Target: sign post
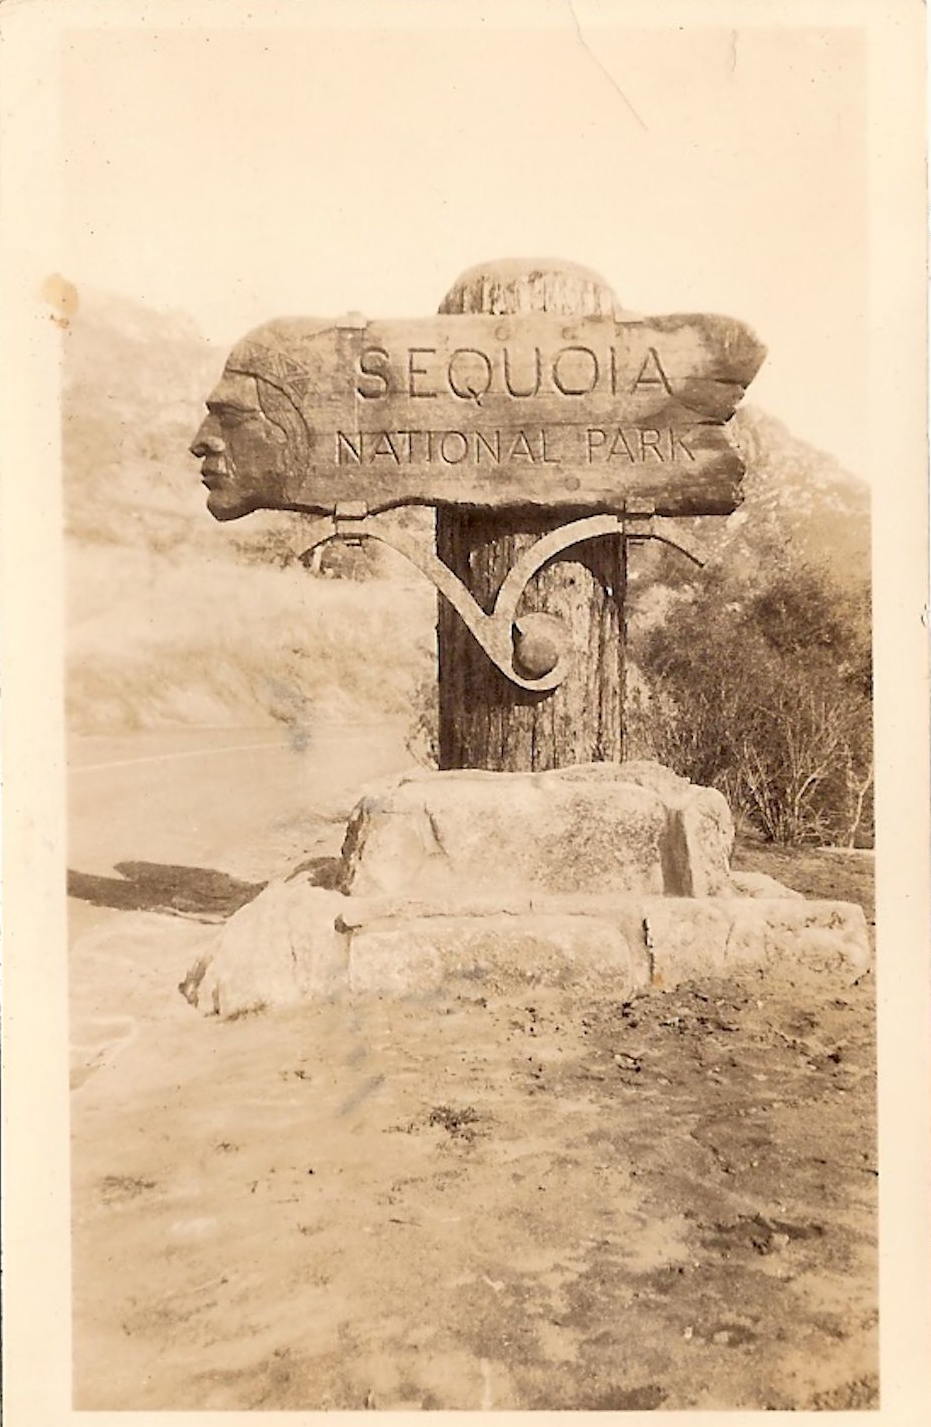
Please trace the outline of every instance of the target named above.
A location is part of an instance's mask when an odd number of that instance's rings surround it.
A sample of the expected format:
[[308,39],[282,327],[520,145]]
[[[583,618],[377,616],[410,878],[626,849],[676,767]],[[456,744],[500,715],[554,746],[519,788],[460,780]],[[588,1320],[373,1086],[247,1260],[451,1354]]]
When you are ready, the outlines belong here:
[[[619,310],[613,292],[593,273],[561,263],[504,263],[473,269],[456,281],[435,317],[394,322],[302,319],[266,324],[234,348],[194,443],[214,516],[231,520],[263,506],[308,512],[307,541],[381,539],[405,555],[437,588],[440,771],[410,770],[361,796],[345,829],[336,888],[289,880],[265,890],[268,934],[257,935],[255,918],[194,967],[183,988],[191,1001],[222,1014],[345,988],[390,995],[467,985],[596,984],[617,998],[645,986],[669,987],[711,968],[771,970],[775,964],[858,977],[871,963],[867,927],[859,906],[801,900],[775,883],[761,896],[748,895],[729,868],[734,824],[724,796],[657,764],[625,762],[623,715],[626,553],[629,542],[662,539],[690,556],[663,520],[671,516],[727,514],[739,504],[743,465],[727,426],[765,354],[754,334],[733,319],[700,315],[642,318]],[[435,549],[396,529],[383,513],[409,503],[436,509]],[[294,925],[298,897],[302,938],[282,937],[280,927]]]
[[[438,655],[440,766],[519,771],[622,758],[626,549],[628,539],[661,538],[663,517],[730,513],[739,503],[743,465],[726,427],[765,353],[752,331],[733,319],[698,314],[643,318],[624,313],[602,278],[573,264],[510,261],[471,269],[456,282],[433,318],[371,321],[356,313],[338,319],[288,318],[259,327],[233,349],[190,450],[202,459],[209,510],[222,521],[262,508],[291,509],[319,516],[308,532],[311,545],[330,538],[379,538],[403,552],[439,590]],[[432,506],[437,512],[436,552],[425,551],[378,521],[379,513],[411,503]]]

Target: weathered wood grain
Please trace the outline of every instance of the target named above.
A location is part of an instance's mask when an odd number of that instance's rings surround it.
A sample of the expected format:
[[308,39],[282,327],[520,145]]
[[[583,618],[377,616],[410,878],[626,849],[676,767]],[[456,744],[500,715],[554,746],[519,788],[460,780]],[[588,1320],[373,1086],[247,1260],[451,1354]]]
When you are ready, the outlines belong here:
[[255,380],[260,394],[272,387],[299,419],[290,427],[275,484],[262,494],[266,505],[329,513],[342,501],[362,501],[373,511],[408,503],[621,512],[628,503],[652,502],[659,515],[724,514],[737,507],[743,465],[729,438],[727,423],[763,358],[763,348],[750,330],[734,319],[699,314],[640,319],[526,311],[508,315],[452,315],[372,322],[360,317],[283,319],[258,328],[233,349],[222,382]]
[[[626,548],[623,539],[609,538],[570,548],[539,572],[526,589],[520,609],[546,612],[563,620],[577,657],[565,681],[548,696],[532,695],[513,686],[485,657],[466,629],[442,599],[438,603],[439,757],[442,768],[469,767],[514,771],[553,768],[583,761],[622,759],[625,638]],[[437,509],[437,552],[485,608],[490,609],[500,584],[518,556],[544,534],[589,509],[543,510],[527,504],[521,510],[471,510],[450,506]],[[596,275],[569,265],[510,265],[471,269],[453,286],[442,303],[445,311],[458,314],[480,304],[497,315],[508,309],[522,314],[541,306],[555,320],[611,311],[616,301],[610,289]]]

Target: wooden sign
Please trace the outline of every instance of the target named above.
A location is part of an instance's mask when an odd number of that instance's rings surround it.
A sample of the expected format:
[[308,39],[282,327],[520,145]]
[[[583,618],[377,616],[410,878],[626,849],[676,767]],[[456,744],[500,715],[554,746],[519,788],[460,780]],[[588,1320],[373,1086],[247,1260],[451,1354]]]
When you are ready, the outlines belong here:
[[727,514],[739,504],[743,464],[726,426],[763,359],[765,349],[747,326],[723,316],[683,315],[628,320],[529,313],[505,317],[453,315],[376,322],[353,316],[332,320],[302,318],[273,321],[249,334],[232,352],[192,449],[208,453],[203,468],[213,513],[225,519],[262,506],[331,513],[340,502],[362,502],[371,512],[405,504],[560,508],[621,513],[627,504],[652,504],[658,515]]

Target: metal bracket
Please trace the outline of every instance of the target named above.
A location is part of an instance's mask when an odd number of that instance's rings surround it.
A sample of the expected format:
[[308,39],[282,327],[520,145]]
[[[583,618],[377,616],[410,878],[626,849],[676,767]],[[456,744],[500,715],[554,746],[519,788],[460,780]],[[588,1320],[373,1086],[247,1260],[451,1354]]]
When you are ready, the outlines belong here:
[[[367,534],[372,535],[373,533],[362,528],[368,517],[368,508],[365,502],[359,501],[339,502],[335,508],[333,518],[333,537],[341,539],[351,546],[361,546],[363,537]],[[373,538],[379,538],[376,532]]]
[[312,522],[308,528],[310,540],[303,554],[336,537],[358,546],[364,538],[379,540],[402,555],[437,588],[459,615],[487,656],[511,682],[528,691],[547,692],[557,687],[568,674],[573,658],[564,624],[558,617],[536,611],[517,616],[516,610],[527,585],[543,565],[568,548],[588,540],[614,535],[638,542],[655,539],[676,549],[700,567],[705,562],[686,546],[658,532],[652,506],[631,506],[622,516],[603,514],[575,520],[541,537],[519,557],[501,583],[492,613],[486,614],[458,578],[432,551],[423,548],[401,531],[383,529],[375,515],[368,515],[365,502],[342,502],[332,515]]

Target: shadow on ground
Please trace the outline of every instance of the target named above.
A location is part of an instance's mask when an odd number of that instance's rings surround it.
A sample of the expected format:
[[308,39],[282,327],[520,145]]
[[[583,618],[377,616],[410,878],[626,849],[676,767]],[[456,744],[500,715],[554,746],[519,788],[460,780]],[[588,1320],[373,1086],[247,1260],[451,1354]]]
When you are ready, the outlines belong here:
[[118,878],[67,870],[67,889],[70,896],[97,906],[134,911],[168,911],[225,918],[255,898],[267,883],[239,879],[214,869],[139,861],[126,861],[115,865]]
[[[67,870],[67,895],[97,906],[134,911],[165,911],[224,919],[254,899],[267,885],[266,881],[247,881],[213,869],[138,861],[125,861],[115,865],[118,878]],[[340,859],[330,856],[317,856],[305,860],[292,870],[290,877],[305,875],[313,885],[332,888],[337,885],[340,868]]]

